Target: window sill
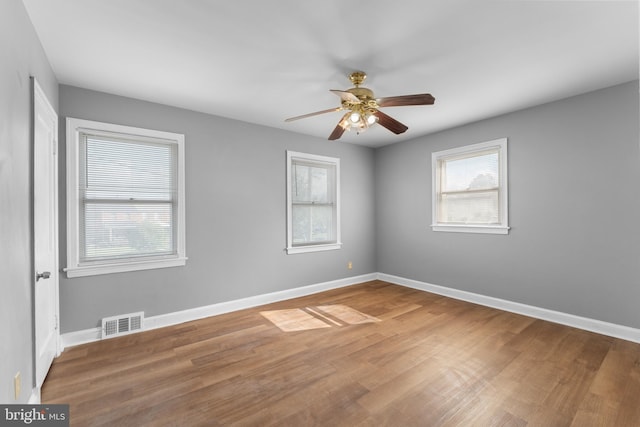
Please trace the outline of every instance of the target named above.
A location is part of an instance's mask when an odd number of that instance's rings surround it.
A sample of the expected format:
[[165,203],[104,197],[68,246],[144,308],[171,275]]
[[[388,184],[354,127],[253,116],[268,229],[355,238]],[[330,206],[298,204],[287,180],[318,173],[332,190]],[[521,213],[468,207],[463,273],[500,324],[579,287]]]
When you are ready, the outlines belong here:
[[495,226],[489,225],[485,226],[481,225],[465,225],[463,224],[455,225],[431,224],[432,231],[445,232],[477,233],[484,234],[500,234],[505,235],[509,233],[510,227],[506,226]]
[[106,274],[144,270],[163,268],[182,266],[186,265],[186,257],[161,260],[152,260],[133,262],[127,262],[103,264],[98,264],[69,267],[63,269],[69,279],[70,278]]
[[331,244],[314,245],[306,246],[300,246],[290,247],[286,248],[287,254],[292,254],[303,253],[324,251],[341,249],[341,243],[333,243]]

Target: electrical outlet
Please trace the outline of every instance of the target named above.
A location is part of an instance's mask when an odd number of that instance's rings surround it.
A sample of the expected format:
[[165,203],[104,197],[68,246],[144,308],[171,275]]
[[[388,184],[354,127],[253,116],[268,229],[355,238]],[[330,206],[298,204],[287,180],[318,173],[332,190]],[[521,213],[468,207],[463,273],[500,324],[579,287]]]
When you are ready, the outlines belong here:
[[350,271],[353,267],[353,265],[351,261],[349,261],[347,265],[348,269],[350,269]]
[[15,400],[18,400],[20,396],[21,390],[21,376],[20,372],[17,372],[14,377],[14,396]]

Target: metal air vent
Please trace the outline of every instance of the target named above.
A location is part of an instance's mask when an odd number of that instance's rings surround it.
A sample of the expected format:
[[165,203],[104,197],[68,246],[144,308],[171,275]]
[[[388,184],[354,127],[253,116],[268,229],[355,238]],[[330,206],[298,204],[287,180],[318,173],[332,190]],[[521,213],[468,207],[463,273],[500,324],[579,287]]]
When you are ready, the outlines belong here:
[[133,313],[109,317],[102,319],[102,339],[123,335],[143,330],[144,312],[136,312],[138,313]]

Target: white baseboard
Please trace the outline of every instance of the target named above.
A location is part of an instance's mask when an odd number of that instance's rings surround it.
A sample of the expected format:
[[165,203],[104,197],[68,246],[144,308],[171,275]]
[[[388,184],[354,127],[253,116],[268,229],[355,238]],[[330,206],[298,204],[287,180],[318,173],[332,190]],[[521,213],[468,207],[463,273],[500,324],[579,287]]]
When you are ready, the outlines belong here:
[[29,405],[36,405],[41,403],[41,389],[39,388],[33,388],[30,396],[28,402]]
[[65,348],[87,343],[97,341],[101,339],[101,330],[100,326],[95,328],[87,329],[83,330],[64,333],[60,335],[61,351],[64,351]]
[[[372,273],[363,275],[249,297],[171,313],[148,317],[144,322],[144,330],[155,329],[262,305],[308,295],[378,279],[387,282],[452,298],[544,320],[634,342],[640,343],[640,329],[638,329],[542,308],[446,287],[383,273]],[[61,334],[62,351],[65,347],[101,340],[101,328],[94,328]]]
[[[148,317],[144,319],[144,330],[149,330],[169,326],[235,311],[308,295],[378,279],[378,273],[371,273],[362,275],[280,291],[195,308],[171,313]],[[67,347],[101,340],[101,327],[65,333],[60,336],[62,350]]]
[[377,274],[378,279],[387,282],[448,297],[523,315],[585,330],[633,342],[640,343],[640,330],[626,326],[606,322],[542,308],[464,291],[382,273]]

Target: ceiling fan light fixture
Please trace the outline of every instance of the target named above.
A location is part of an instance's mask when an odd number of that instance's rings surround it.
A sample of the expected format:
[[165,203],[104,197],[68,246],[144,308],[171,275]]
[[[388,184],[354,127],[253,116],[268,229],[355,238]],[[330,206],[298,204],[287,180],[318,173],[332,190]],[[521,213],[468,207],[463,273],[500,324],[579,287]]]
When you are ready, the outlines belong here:
[[329,140],[339,139],[345,131],[349,131],[353,128],[358,134],[365,131],[371,126],[378,124],[397,135],[407,131],[408,127],[378,109],[382,107],[406,106],[423,105],[434,105],[435,99],[432,95],[427,93],[376,98],[370,89],[360,86],[366,78],[366,74],[361,71],[355,71],[348,76],[355,87],[344,90],[329,90],[340,97],[341,103],[339,107],[306,114],[285,119],[286,122],[314,116],[330,112],[345,111],[345,113],[329,136]]
[[349,130],[351,126],[351,123],[349,119],[349,115],[348,114],[344,116],[338,124],[338,126],[342,127],[345,130]]

